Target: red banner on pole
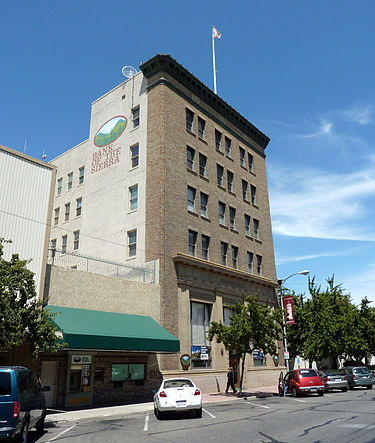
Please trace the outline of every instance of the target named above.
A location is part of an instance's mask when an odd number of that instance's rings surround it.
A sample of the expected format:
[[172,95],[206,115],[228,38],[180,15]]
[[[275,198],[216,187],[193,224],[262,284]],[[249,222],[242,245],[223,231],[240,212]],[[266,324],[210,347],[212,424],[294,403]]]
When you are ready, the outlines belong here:
[[294,313],[293,296],[285,296],[283,299],[285,311],[286,311],[286,324],[294,324],[295,322]]

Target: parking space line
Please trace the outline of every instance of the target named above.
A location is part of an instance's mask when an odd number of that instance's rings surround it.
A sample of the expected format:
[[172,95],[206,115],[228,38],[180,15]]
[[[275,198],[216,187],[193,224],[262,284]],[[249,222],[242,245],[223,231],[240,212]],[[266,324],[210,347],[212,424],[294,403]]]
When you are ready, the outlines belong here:
[[291,400],[298,402],[302,402],[306,403],[306,401],[305,400],[295,399],[294,398]]
[[145,419],[144,430],[144,431],[148,431],[149,418],[148,414]]
[[203,408],[201,409],[207,414],[213,418],[216,418],[216,416],[215,416],[205,409]]
[[261,405],[248,402],[245,403],[253,406],[261,407],[262,408],[268,409],[271,407],[267,406]]
[[53,441],[57,439],[64,434],[75,427],[76,426],[78,425],[76,424],[66,429],[60,433],[56,436],[52,438],[47,442],[45,443],[50,443],[48,442]]

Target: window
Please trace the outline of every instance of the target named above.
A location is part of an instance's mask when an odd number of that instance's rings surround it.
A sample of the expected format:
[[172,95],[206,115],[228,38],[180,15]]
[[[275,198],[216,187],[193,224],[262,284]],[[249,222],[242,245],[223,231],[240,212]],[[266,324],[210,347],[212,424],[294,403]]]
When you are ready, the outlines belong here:
[[222,151],[222,133],[219,131],[215,129],[215,142],[216,150],[221,151]]
[[260,255],[256,255],[257,263],[257,273],[258,275],[262,275],[262,257]]
[[186,109],[186,129],[192,132],[193,132],[193,127],[194,113],[188,109]]
[[227,327],[230,326],[231,322],[231,318],[233,314],[233,310],[229,307],[223,307],[223,325]]
[[228,158],[231,158],[231,139],[230,139],[227,137],[225,137],[225,153]]
[[76,198],[76,216],[80,216],[82,211],[82,198],[78,198],[77,200]]
[[224,169],[222,165],[217,164],[217,184],[222,187],[224,186],[223,179]]
[[225,210],[226,206],[225,203],[219,202],[219,224],[220,224],[225,226]]
[[247,256],[248,268],[248,272],[251,273],[253,272],[253,253],[248,251],[247,252]]
[[138,207],[138,185],[135,185],[129,188],[129,203],[130,211],[133,211],[137,209]]
[[[211,366],[211,359],[201,359],[201,346],[209,346],[209,342],[207,338],[207,332],[210,326],[211,305],[205,303],[191,302],[191,332],[192,354],[192,368],[207,368]],[[206,352],[211,352],[206,348]],[[195,347],[196,352],[192,351]]]
[[242,190],[243,198],[244,200],[248,200],[248,183],[244,180],[242,180]]
[[202,192],[201,191],[200,198],[201,216],[208,218],[208,195]]
[[254,158],[252,154],[248,153],[248,162],[249,170],[250,172],[254,172]]
[[194,170],[194,166],[195,150],[192,148],[188,146],[187,147],[187,168],[191,170]]
[[188,230],[188,243],[189,255],[194,256],[196,255],[196,248],[197,232],[190,230]]
[[224,242],[221,242],[221,264],[225,266],[227,265],[227,258],[228,244]]
[[131,168],[138,166],[139,162],[139,144],[136,144],[131,147],[130,146],[131,156]]
[[192,188],[193,187],[188,186],[188,210],[192,212],[195,212],[195,205],[196,189]]
[[50,249],[55,250],[57,245],[57,239],[52,239],[51,242]]
[[73,172],[72,172],[68,174],[68,179],[67,188],[69,191],[72,187],[73,181]]
[[245,150],[241,147],[239,147],[240,159],[240,165],[243,167],[245,167]]
[[66,203],[68,204],[65,204],[65,221],[68,221],[70,217],[70,203]]
[[67,235],[63,235],[65,236],[62,236],[62,253],[66,253],[67,249]]
[[54,225],[57,225],[59,221],[59,217],[60,209],[59,207],[57,208],[55,208],[54,213]]
[[209,251],[210,237],[202,234],[202,258],[206,260],[210,259],[209,258]]
[[205,131],[205,122],[202,118],[198,117],[198,137],[202,139],[204,139]]
[[245,229],[245,233],[247,236],[251,236],[251,232],[250,223],[251,217],[249,215],[245,214],[244,215],[244,221]]
[[128,232],[128,257],[135,257],[136,255],[137,237],[137,231],[135,230]]
[[57,180],[57,195],[61,195],[62,191],[63,182],[63,178],[62,177]]
[[80,231],[78,230],[76,231],[74,231],[74,238],[73,249],[76,250],[79,248],[79,239]]
[[139,106],[137,107],[132,109],[132,116],[133,128],[135,128],[139,126],[140,124],[140,108]]
[[238,267],[238,247],[234,246],[231,247],[232,251],[232,264],[233,268],[237,269]]
[[201,176],[206,177],[206,173],[207,157],[204,155],[200,153],[199,156],[199,172]]
[[227,187],[228,191],[233,193],[233,178],[234,176],[232,172],[231,171],[227,171]]
[[141,363],[142,364],[126,363],[112,363],[111,378],[111,382],[122,382],[126,380],[145,380],[145,365]]
[[229,226],[232,230],[236,230],[234,229],[236,228],[235,223],[236,209],[232,207],[229,207]]
[[251,201],[253,205],[256,205],[256,187],[252,185],[251,186]]
[[84,166],[83,166],[79,168],[79,184],[82,184],[84,181],[84,170],[85,170]]
[[258,240],[260,239],[259,226],[259,221],[255,219],[253,219],[253,226],[254,234],[254,238]]

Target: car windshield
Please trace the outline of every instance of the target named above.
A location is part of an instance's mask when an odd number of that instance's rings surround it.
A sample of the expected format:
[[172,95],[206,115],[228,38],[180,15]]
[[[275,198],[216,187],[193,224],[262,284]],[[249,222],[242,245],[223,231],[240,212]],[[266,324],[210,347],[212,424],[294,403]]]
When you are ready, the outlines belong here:
[[313,377],[317,376],[317,374],[315,370],[309,369],[303,369],[305,370],[300,370],[299,373],[301,377]]
[[362,368],[356,368],[352,371],[356,374],[370,374],[371,372],[369,368],[365,367],[360,367]]
[[11,394],[11,381],[10,374],[7,372],[0,372],[0,396],[4,395],[8,395]]
[[186,379],[182,379],[180,380],[166,380],[164,383],[164,388],[174,388],[189,387],[193,387],[191,380]]

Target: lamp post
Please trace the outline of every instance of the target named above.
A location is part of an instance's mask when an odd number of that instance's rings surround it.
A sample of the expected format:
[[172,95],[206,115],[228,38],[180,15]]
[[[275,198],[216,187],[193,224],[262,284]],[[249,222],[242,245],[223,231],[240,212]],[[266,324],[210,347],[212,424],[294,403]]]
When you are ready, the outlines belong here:
[[[287,277],[284,279],[278,279],[278,288],[280,301],[280,305],[282,310],[283,326],[283,330],[284,352],[288,353],[286,334],[286,327],[284,310],[283,301],[282,287],[286,280],[287,280],[293,276],[298,275],[307,275],[309,274],[309,270],[304,270],[292,274]],[[287,373],[288,371],[289,373],[289,356],[286,360]]]

